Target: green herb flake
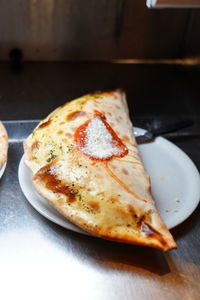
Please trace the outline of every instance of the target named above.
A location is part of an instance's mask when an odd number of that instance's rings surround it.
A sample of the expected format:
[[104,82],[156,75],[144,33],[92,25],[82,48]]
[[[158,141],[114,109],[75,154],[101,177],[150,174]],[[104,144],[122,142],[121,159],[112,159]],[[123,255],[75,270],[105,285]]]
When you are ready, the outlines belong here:
[[57,157],[58,156],[54,154],[52,149],[50,152],[50,156],[49,157],[46,161],[49,163]]

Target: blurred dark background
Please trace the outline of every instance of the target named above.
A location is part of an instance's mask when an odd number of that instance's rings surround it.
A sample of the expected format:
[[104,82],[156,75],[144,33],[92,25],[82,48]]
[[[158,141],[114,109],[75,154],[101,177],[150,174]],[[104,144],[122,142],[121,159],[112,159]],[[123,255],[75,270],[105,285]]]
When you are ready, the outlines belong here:
[[57,106],[82,94],[96,91],[121,87],[126,90],[131,114],[138,118],[150,117],[154,118],[161,117],[191,116],[198,117],[200,110],[199,66],[200,42],[200,9],[148,9],[144,0],[14,0],[6,1],[0,0],[0,116],[1,120],[22,119],[40,119]]
[[8,59],[8,54],[11,49],[16,47],[22,49],[25,60],[34,61],[93,60],[104,60],[128,58],[140,59],[179,58],[199,56],[200,50],[199,28],[200,28],[200,9],[147,9],[145,0],[55,0],[14,0],[6,1],[0,0],[0,41],[1,45],[0,52],[0,59],[4,60]]

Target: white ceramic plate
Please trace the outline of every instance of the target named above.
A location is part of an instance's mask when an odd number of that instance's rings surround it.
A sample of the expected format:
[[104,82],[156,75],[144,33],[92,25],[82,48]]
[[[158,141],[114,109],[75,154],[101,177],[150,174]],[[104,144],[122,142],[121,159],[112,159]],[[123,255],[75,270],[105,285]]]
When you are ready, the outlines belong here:
[[[185,153],[172,143],[161,137],[157,137],[154,142],[140,145],[139,148],[145,168],[150,176],[152,185],[152,193],[158,210],[163,220],[169,229],[174,227],[188,218],[198,205],[200,198],[200,176],[197,169],[189,157]],[[41,196],[37,193],[31,182],[32,173],[25,165],[22,158],[19,165],[18,175],[19,177],[19,182],[23,192],[30,204],[40,213],[48,219],[55,223],[73,231],[84,233],[86,233],[67,220],[48,204],[48,202]],[[139,128],[134,129],[136,135],[142,134],[145,131]]]
[[8,161],[6,161],[0,170],[0,179],[2,177],[6,168],[7,162]]

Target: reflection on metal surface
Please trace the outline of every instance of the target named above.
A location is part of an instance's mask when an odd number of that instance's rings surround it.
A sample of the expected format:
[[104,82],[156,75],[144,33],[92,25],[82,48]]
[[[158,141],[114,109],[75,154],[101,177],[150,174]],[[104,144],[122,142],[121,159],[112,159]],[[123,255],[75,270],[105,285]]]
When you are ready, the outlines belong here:
[[[7,168],[0,182],[0,264],[1,268],[0,277],[1,287],[0,294],[2,300],[52,299],[113,300],[119,300],[124,299],[128,300],[137,299],[143,300],[152,299],[163,299],[164,295],[183,300],[185,296],[189,299],[197,299],[200,293],[198,285],[191,278],[191,269],[187,266],[195,266],[192,270],[193,278],[200,278],[200,260],[198,252],[199,246],[199,208],[191,218],[175,230],[179,249],[169,253],[167,257],[160,251],[137,246],[119,244],[85,236],[71,232],[54,224],[43,217],[33,209],[25,199],[19,187],[17,173],[19,161],[24,151],[21,142],[33,129],[39,121],[25,122],[18,122],[4,122],[10,137],[10,143]],[[197,166],[200,166],[199,154],[200,142],[195,139],[195,150],[191,140],[181,144],[191,155],[196,161]],[[170,263],[169,256],[172,260],[175,267]]]

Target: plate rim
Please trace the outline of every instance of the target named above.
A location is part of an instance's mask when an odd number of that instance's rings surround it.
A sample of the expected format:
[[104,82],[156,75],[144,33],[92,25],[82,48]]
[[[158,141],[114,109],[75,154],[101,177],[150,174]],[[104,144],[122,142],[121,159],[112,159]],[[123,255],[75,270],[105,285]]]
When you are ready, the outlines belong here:
[[0,179],[1,179],[5,171],[7,164],[7,158],[0,170]]
[[[89,235],[90,234],[80,228],[69,220],[64,218],[61,214],[50,205],[47,200],[43,197],[35,190],[35,192],[38,196],[43,198],[47,203],[49,207],[54,210],[57,215],[56,218],[50,213],[49,216],[49,210],[44,212],[41,204],[38,206],[33,199],[30,200],[26,193],[26,189],[21,181],[21,177],[22,167],[26,168],[30,172],[32,171],[25,165],[24,160],[24,153],[20,160],[18,168],[18,178],[19,184],[24,195],[27,201],[31,204],[33,208],[37,211],[43,216],[52,222],[65,228],[72,231],[83,234]],[[179,225],[189,218],[194,211],[197,207],[200,201],[200,175],[198,170],[196,166],[192,160],[183,150],[173,143],[163,137],[159,136],[151,143],[161,143],[174,150],[178,151],[182,158],[182,159],[186,160],[190,167],[193,171],[194,175],[196,178],[196,187],[198,187],[196,190],[196,200],[192,202],[191,210],[185,214],[181,221],[180,220],[171,226],[167,226],[169,230]],[[145,132],[147,130],[137,127],[133,127],[135,135],[140,134]],[[141,145],[138,145],[140,150]],[[33,188],[34,190],[34,185]]]

